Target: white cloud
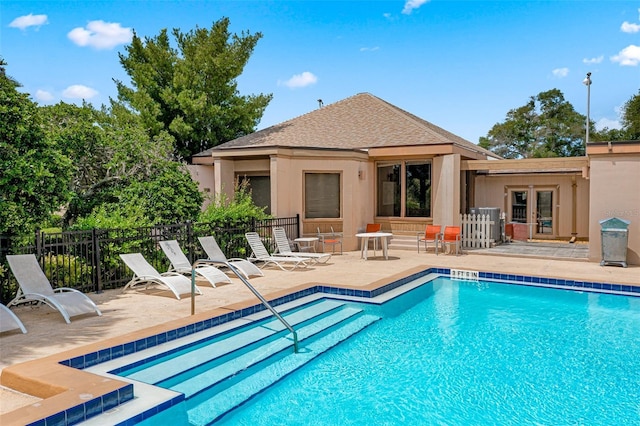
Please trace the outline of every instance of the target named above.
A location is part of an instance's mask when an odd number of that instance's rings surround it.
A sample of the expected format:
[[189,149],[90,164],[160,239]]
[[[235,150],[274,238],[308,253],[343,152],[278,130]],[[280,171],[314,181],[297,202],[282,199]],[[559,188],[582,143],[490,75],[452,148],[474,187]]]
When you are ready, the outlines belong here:
[[379,50],[379,46],[374,46],[376,47],[364,47],[360,48],[361,53],[362,52],[369,51],[375,51]]
[[622,66],[637,66],[640,62],[640,46],[630,45],[620,51],[618,55],[613,56],[610,58],[612,62],[618,62]]
[[558,68],[553,70],[552,73],[555,77],[562,78],[566,77],[569,73],[569,69],[565,67],[563,68]]
[[293,76],[288,80],[282,83],[278,83],[293,89],[296,88],[304,87],[317,83],[317,78],[312,72],[305,71],[305,72]]
[[82,85],[73,85],[66,88],[62,93],[64,97],[74,99],[89,99],[97,95],[98,93],[97,91],[89,87]]
[[596,122],[595,127],[598,130],[603,130],[604,128],[613,129],[621,129],[622,125],[619,120],[614,120],[606,118],[601,118]]
[[402,14],[411,14],[414,9],[417,9],[430,0],[406,0],[404,7],[402,11]]
[[130,42],[133,34],[131,28],[121,27],[120,23],[108,23],[101,20],[90,21],[85,28],[78,27],[69,32],[67,36],[71,40],[76,44],[80,46],[90,46],[99,49],[111,49],[118,45]]
[[640,32],[640,24],[630,23],[626,21],[622,23],[621,28],[620,28],[622,32],[629,33],[635,33]]
[[585,58],[583,59],[583,63],[588,64],[598,64],[602,62],[604,58],[602,55],[597,57],[591,58]]
[[47,15],[42,14],[38,15],[28,14],[30,15],[21,16],[13,20],[9,25],[9,27],[20,28],[22,31],[29,27],[34,26],[39,28],[42,25],[47,23]]
[[50,92],[38,89],[35,94],[34,98],[38,101],[43,102],[49,102],[53,100],[54,98],[53,94],[50,93]]
[[391,20],[393,18],[392,14],[387,12],[383,14],[383,17],[389,20]]

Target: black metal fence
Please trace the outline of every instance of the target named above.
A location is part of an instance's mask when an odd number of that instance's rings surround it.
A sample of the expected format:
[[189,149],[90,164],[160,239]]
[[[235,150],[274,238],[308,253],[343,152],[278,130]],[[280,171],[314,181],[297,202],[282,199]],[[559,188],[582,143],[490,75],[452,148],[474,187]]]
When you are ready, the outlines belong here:
[[14,240],[6,236],[0,235],[0,300],[6,305],[15,295],[18,287],[9,270],[6,260],[7,254],[35,254],[53,287],[70,287],[86,292],[99,292],[103,290],[123,287],[132,277],[131,273],[121,260],[118,254],[140,252],[158,271],[166,271],[170,263],[160,248],[159,241],[176,239],[191,262],[207,257],[197,241],[200,236],[214,235],[219,245],[228,258],[236,257],[247,258],[251,252],[244,236],[245,232],[258,232],[270,251],[275,250],[275,243],[272,237],[272,227],[284,227],[289,238],[294,239],[300,236],[300,225],[299,214],[294,217],[257,220],[240,223],[185,223],[128,229],[96,229],[84,231],[68,231],[57,233],[36,232],[32,241]]

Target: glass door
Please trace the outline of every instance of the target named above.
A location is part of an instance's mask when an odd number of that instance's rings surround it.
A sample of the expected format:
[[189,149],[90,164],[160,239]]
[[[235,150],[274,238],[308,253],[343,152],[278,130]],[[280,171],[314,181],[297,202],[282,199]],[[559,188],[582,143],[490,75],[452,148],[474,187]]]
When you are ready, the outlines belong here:
[[535,190],[535,211],[536,215],[535,230],[536,235],[551,236],[555,235],[554,228],[554,190],[544,189],[546,190]]

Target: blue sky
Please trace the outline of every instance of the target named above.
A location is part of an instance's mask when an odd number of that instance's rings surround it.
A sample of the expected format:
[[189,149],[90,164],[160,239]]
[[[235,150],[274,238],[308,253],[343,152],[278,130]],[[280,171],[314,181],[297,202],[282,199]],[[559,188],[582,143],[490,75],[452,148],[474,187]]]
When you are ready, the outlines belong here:
[[155,37],[163,28],[189,31],[197,26],[207,28],[222,17],[230,18],[232,33],[251,32],[264,34],[238,82],[241,94],[273,93],[273,98],[258,128],[264,128],[317,109],[320,98],[326,105],[366,91],[475,143],[497,123],[504,121],[507,111],[525,104],[531,96],[558,87],[579,113],[587,114],[587,87],[582,84],[587,72],[592,72],[590,116],[600,126],[619,127],[619,108],[640,89],[640,1],[472,1],[421,0],[375,1],[202,1],[168,0],[104,1],[0,1],[0,54],[8,64],[7,73],[23,85],[21,89],[42,105],[63,102],[80,103],[83,98],[99,107],[117,94],[112,78],[129,81],[117,58],[135,31],[140,37]]

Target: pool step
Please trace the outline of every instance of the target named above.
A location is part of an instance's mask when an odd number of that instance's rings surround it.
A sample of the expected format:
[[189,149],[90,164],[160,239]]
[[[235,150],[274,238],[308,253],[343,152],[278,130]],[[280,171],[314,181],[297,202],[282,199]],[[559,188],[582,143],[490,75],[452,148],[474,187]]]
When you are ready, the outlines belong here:
[[288,374],[310,361],[322,353],[375,322],[380,318],[374,315],[362,314],[342,324],[324,336],[305,344],[298,354],[290,354],[279,360],[267,365],[255,373],[241,380],[222,392],[218,392],[212,397],[194,407],[187,410],[190,425],[206,425],[217,419],[284,377]]
[[[199,393],[219,384],[224,380],[228,379],[281,352],[292,348],[292,336],[289,334],[269,342],[241,355],[237,356],[222,364],[206,369],[201,373],[190,377],[171,387],[172,390],[184,393],[186,398],[190,398]],[[361,309],[346,307],[296,330],[302,347],[304,340],[316,335],[349,319],[363,311]]]
[[[197,368],[248,346],[258,343],[285,331],[284,326],[277,318],[266,322],[259,326],[252,327],[237,334],[228,337],[218,342],[193,350],[181,355],[169,356],[167,360],[132,373],[123,375],[132,379],[151,384],[156,384],[166,381],[183,373]],[[294,329],[299,325],[332,312],[344,306],[344,302],[333,300],[324,300],[297,311],[282,315]]]

